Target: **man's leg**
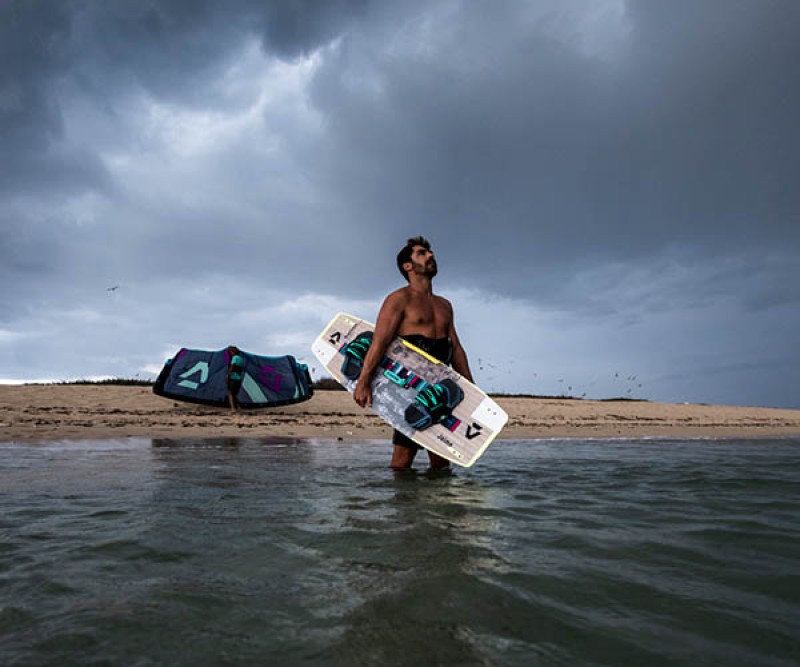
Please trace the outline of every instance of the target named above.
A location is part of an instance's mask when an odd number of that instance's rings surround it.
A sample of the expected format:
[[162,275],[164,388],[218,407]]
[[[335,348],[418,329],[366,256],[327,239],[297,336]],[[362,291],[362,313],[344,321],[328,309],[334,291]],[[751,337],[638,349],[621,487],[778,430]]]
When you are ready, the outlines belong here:
[[446,470],[450,468],[450,462],[446,459],[429,450],[428,452],[430,464],[432,470]]
[[412,465],[417,452],[417,450],[409,448],[405,446],[395,444],[390,466],[392,469],[399,470],[403,470],[411,468]]
[[390,463],[390,467],[396,470],[401,470],[410,468],[413,462],[417,452],[422,448],[398,430],[394,430],[392,441],[394,448],[392,458]]

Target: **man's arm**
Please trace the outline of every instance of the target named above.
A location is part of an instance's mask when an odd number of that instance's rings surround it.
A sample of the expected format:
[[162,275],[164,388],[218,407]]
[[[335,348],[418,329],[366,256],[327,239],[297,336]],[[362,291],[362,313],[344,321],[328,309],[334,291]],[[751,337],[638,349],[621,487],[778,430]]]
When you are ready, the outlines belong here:
[[471,382],[474,382],[469,366],[467,355],[457,335],[454,323],[454,319],[451,309],[451,314],[448,335],[450,337],[453,347],[452,362],[452,366],[458,373]]
[[363,363],[362,368],[354,393],[354,399],[359,406],[363,407],[372,405],[371,379],[374,372],[384,355],[386,349],[398,330],[403,318],[405,307],[405,300],[400,292],[394,292],[387,297],[382,306],[379,313],[371,345]]

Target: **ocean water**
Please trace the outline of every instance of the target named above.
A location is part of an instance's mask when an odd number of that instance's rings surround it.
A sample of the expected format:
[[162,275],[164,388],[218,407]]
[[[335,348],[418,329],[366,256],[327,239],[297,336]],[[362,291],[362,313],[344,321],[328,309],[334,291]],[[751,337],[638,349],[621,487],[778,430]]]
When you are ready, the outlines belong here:
[[423,455],[414,474],[396,474],[388,469],[389,447],[380,442],[137,439],[0,445],[0,665],[613,665],[764,665],[800,665],[800,440],[498,441],[472,469],[437,475],[426,473]]

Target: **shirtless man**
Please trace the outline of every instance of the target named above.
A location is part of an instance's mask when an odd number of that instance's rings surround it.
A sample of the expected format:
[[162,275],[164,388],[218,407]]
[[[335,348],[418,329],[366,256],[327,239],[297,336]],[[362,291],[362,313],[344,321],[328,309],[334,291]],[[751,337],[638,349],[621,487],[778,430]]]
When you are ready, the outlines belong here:
[[[468,380],[472,381],[467,356],[457,336],[454,324],[452,304],[444,298],[433,294],[432,279],[437,273],[437,264],[429,243],[424,237],[408,239],[407,245],[396,255],[398,268],[409,284],[388,295],[379,312],[372,342],[363,364],[361,373],[354,392],[354,399],[361,407],[372,406],[371,379],[383,356],[388,345],[394,336],[401,336],[443,362],[451,364],[455,370]],[[393,469],[406,469],[411,467],[417,452],[421,447],[395,429],[393,436],[394,450],[390,465]],[[447,460],[429,451],[431,469],[444,469],[450,467]]]

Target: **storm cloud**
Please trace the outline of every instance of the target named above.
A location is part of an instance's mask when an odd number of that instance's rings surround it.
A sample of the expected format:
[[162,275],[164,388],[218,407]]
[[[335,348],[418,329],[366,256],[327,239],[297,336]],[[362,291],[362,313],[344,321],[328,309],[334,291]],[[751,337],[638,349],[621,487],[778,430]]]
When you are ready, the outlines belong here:
[[441,266],[436,288],[456,305],[457,322],[479,382],[490,390],[799,407],[795,331],[800,323],[800,210],[797,113],[800,95],[792,65],[800,60],[800,7],[796,2],[609,0],[474,3],[453,1],[213,2],[6,1],[0,8],[0,378],[6,381],[152,373],[177,346],[217,347],[233,342],[256,352],[306,356],[314,334],[340,308],[374,318],[384,294],[400,285],[393,257],[408,236],[424,234],[432,240]]

